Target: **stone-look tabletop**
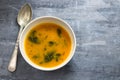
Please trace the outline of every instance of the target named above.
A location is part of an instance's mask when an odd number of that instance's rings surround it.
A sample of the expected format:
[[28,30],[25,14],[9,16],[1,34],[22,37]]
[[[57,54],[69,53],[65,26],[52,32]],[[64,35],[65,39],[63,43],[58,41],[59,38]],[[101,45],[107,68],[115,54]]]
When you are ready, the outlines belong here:
[[[0,80],[120,80],[120,0],[0,0]],[[55,16],[60,18],[66,21],[71,25],[73,30],[74,30],[77,40],[77,45],[74,57],[72,59],[67,65],[60,69],[55,71],[49,72],[40,71],[33,68],[27,63],[25,61],[21,55],[19,50],[18,55],[18,62],[17,69],[16,71],[12,73],[7,70],[8,63],[10,59],[15,43],[15,42],[19,28],[19,26],[16,22],[16,17],[20,8],[24,3],[30,3],[32,7],[33,11],[33,19],[34,19],[41,16]]]

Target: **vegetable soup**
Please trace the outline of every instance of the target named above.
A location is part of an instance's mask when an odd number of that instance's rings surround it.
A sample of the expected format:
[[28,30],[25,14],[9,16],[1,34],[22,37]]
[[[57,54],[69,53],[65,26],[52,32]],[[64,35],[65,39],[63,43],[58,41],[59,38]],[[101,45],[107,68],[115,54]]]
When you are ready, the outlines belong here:
[[47,23],[42,23],[37,25],[29,31],[26,37],[25,38],[24,44],[25,50],[26,53],[30,60],[34,63],[40,66],[49,68],[52,67],[58,66],[60,64],[66,60],[70,53],[71,47],[71,43],[72,45],[70,37],[67,31],[59,25],[54,23],[49,23],[49,22]]

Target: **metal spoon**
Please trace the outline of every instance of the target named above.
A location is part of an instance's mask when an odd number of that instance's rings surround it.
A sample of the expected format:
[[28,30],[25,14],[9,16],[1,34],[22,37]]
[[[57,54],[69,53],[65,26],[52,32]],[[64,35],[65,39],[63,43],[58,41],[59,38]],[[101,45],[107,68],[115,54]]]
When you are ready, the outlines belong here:
[[23,29],[30,20],[31,20],[32,16],[32,10],[29,4],[25,4],[20,10],[17,17],[17,21],[20,26],[20,28],[16,42],[15,47],[13,51],[13,53],[10,60],[8,67],[8,69],[11,73],[12,72],[16,70],[16,66],[17,58],[18,48],[19,38],[21,33]]

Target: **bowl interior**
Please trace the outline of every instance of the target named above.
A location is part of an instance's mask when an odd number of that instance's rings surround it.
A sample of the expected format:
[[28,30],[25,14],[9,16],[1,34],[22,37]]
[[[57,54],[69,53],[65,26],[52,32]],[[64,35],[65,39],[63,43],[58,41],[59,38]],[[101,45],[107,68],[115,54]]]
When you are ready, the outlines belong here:
[[[62,20],[58,18],[54,17],[41,17],[33,20],[28,24],[27,24],[22,33],[20,37],[19,45],[20,49],[22,55],[25,60],[26,62],[27,60],[27,64],[28,63],[35,68],[40,70],[49,71],[55,70],[60,68],[69,62],[73,55],[75,51],[76,45],[76,40],[75,35],[69,24],[68,24]],[[42,23],[46,23],[44,22],[49,22],[59,24],[57,25],[61,25],[61,27],[62,27],[69,33],[72,43],[72,47],[70,53],[70,54],[66,60],[61,64],[55,67],[49,68],[45,68],[37,65],[31,61],[28,57],[25,52],[24,45],[24,40],[26,36],[26,35],[32,28],[38,24]]]

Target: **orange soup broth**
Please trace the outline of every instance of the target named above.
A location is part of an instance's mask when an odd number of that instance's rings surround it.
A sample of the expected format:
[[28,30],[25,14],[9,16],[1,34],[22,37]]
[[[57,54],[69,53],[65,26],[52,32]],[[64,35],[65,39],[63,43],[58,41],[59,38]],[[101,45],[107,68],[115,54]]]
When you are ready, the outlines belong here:
[[57,66],[62,63],[66,60],[70,53],[71,47],[71,40],[69,35],[67,31],[59,25],[52,23],[41,23],[30,30],[25,38],[24,43],[25,51],[30,60],[34,63],[38,65],[43,67],[47,67],[48,68]]

